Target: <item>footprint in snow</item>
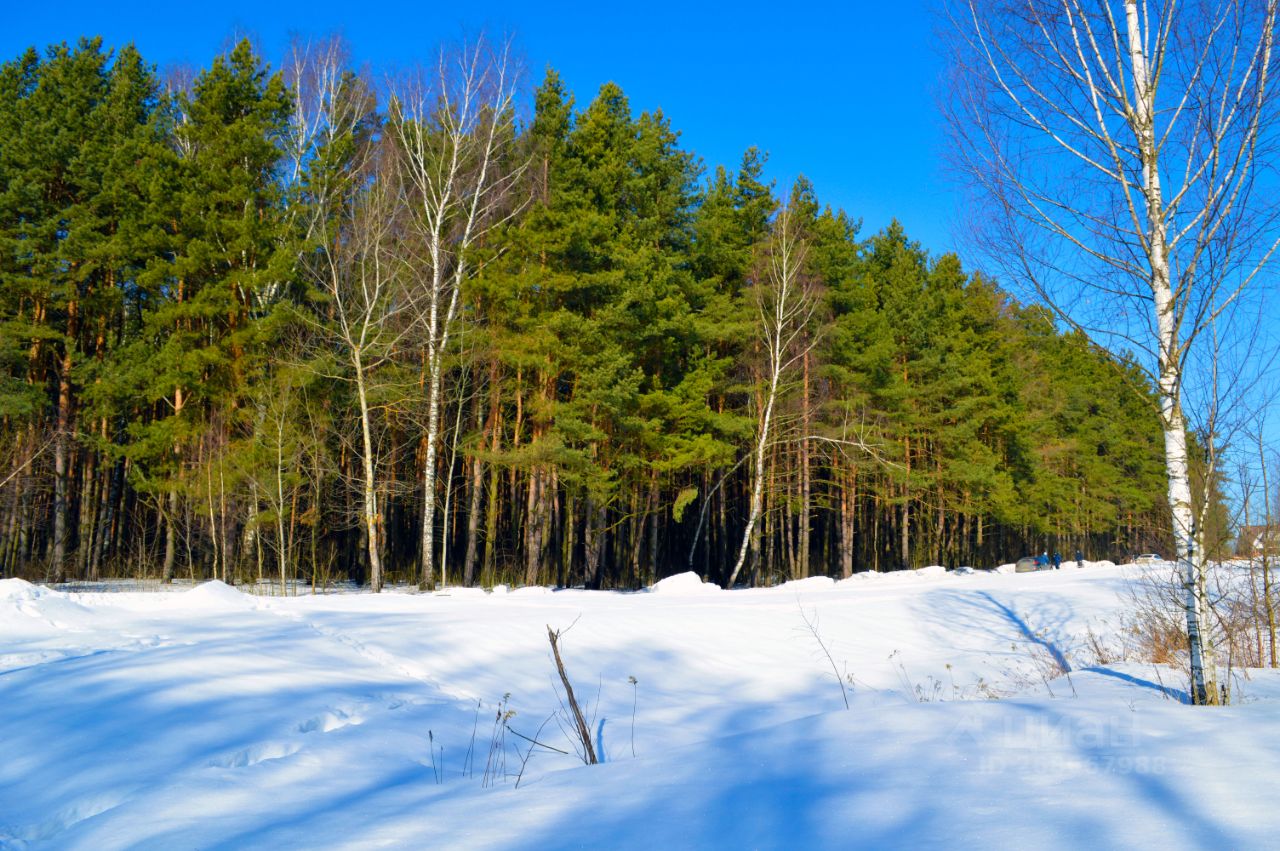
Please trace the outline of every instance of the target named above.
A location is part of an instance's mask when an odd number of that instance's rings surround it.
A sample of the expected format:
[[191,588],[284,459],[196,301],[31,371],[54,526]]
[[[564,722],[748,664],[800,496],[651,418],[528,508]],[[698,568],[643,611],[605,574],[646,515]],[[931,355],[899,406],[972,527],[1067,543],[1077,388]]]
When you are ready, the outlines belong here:
[[364,715],[354,714],[342,709],[337,709],[320,714],[305,721],[298,725],[297,731],[301,733],[321,732],[326,733],[350,726],[363,724],[365,720]]
[[208,763],[213,767],[232,769],[249,767],[268,761],[286,758],[299,752],[303,747],[299,744],[284,742],[268,742],[237,751],[228,757],[212,761]]

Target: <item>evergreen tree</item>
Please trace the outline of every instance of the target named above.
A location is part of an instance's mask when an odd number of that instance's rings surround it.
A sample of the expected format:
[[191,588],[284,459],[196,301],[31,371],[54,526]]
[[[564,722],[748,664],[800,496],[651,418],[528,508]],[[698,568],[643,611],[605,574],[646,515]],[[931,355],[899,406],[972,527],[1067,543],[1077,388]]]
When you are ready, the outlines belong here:
[[[751,581],[947,563],[994,563],[1033,547],[1121,554],[1166,547],[1171,526],[1161,487],[1161,437],[1150,386],[1132,361],[1105,355],[947,255],[933,256],[895,223],[864,240],[858,220],[824,205],[803,177],[782,202],[764,176],[765,155],[750,148],[736,168],[703,169],[661,112],[634,114],[622,90],[609,83],[581,110],[553,70],[534,94],[532,121],[518,128],[509,105],[476,120],[499,133],[487,149],[438,111],[377,117],[371,92],[326,48],[322,67],[298,63],[286,81],[241,43],[190,82],[163,93],[139,53],[90,40],[25,54],[0,67],[0,432],[10,490],[0,501],[0,566],[53,577],[135,565],[228,578],[342,575],[373,584],[423,568],[473,580],[635,586],[688,567],[726,580],[745,540]],[[422,228],[426,184],[404,181],[406,139],[426,144],[420,166],[453,143],[468,153],[456,176],[469,179],[484,155],[502,177],[484,183],[483,225],[466,245],[450,239],[464,218],[451,206],[436,230]],[[773,359],[756,326],[783,220],[797,261],[790,274],[811,305]],[[430,268],[450,276],[454,318],[424,338],[422,274]],[[1196,486],[1208,545],[1221,536],[1221,483]],[[434,243],[440,263],[422,259]]]

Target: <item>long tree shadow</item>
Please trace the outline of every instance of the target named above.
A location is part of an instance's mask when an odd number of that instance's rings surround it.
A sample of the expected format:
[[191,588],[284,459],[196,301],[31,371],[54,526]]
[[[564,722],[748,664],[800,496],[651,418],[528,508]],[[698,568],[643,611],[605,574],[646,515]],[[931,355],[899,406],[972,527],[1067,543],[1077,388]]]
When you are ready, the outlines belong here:
[[978,592],[977,596],[984,599],[1012,625],[1017,629],[1022,638],[1028,642],[1044,649],[1063,672],[1070,673],[1073,669],[1065,654],[1061,650],[1056,642],[1049,639],[1044,633],[1035,631],[1017,611],[998,600],[988,592]]
[[1187,691],[1169,686],[1106,667],[1091,667],[1084,670],[1113,678],[1156,691],[1166,697],[1188,705],[1192,702]]
[[[1029,597],[1018,608],[989,591],[949,589],[923,595],[912,606],[923,622],[931,625],[934,639],[964,652],[989,654],[1000,650],[1002,643],[1006,652],[1011,641],[1046,657],[1045,662],[1066,673],[1072,672],[1071,649],[1075,643],[1069,630],[1074,614],[1069,605],[1052,597]],[[971,638],[973,643],[961,641],[965,637]]]

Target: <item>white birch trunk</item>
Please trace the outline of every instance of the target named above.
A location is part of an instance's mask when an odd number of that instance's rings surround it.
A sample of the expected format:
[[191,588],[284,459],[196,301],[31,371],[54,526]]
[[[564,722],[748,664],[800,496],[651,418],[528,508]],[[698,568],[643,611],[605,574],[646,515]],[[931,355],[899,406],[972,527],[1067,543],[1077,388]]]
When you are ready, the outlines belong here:
[[1205,567],[1203,554],[1197,546],[1197,532],[1192,504],[1185,424],[1181,405],[1182,357],[1167,247],[1166,219],[1159,170],[1159,152],[1155,135],[1155,88],[1149,74],[1143,28],[1136,0],[1125,0],[1125,20],[1134,93],[1134,127],[1142,160],[1143,193],[1149,230],[1147,250],[1159,348],[1158,390],[1164,438],[1169,499],[1178,564],[1183,577],[1193,699],[1196,704],[1217,704],[1219,697],[1211,643],[1205,633]]
[[373,593],[380,593],[383,585],[382,567],[380,558],[379,527],[377,512],[375,472],[369,408],[365,380],[365,374],[359,351],[357,348],[353,356],[361,418],[362,440],[363,496],[363,520],[366,532],[367,554],[370,572],[370,583]]
[[421,552],[421,590],[428,590],[434,586],[434,529],[437,445],[440,425],[440,391],[442,379],[440,366],[437,357],[429,358],[428,395],[428,420],[426,434],[426,456],[424,464],[424,501],[422,519]]
[[283,447],[283,423],[278,420],[276,438],[276,494],[277,498],[276,517],[281,596],[287,596],[287,580],[291,559],[291,553],[286,533],[285,518],[284,466]]
[[763,413],[754,453],[753,484],[748,518],[735,564],[728,581],[728,586],[732,588],[745,563],[751,540],[752,533],[761,512],[762,504],[764,476],[764,455],[770,436],[772,417],[779,379],[779,373],[774,370],[770,380],[770,387]]
[[436,465],[438,456],[444,362],[461,298],[461,288],[473,270],[468,265],[468,253],[489,228],[511,216],[519,207],[500,208],[500,201],[524,168],[500,169],[502,153],[513,136],[514,79],[509,68],[508,47],[491,55],[481,42],[451,58],[442,52],[434,79],[411,82],[393,96],[391,129],[401,149],[402,181],[412,197],[411,223],[426,252],[426,315],[421,317],[427,353],[427,403],[420,560],[423,591],[435,582]]
[[783,209],[778,216],[766,274],[758,285],[758,304],[761,320],[761,329],[766,349],[769,387],[761,414],[755,447],[751,504],[737,559],[728,580],[729,587],[735,583],[746,561],[754,530],[762,512],[766,451],[772,436],[773,419],[779,392],[784,374],[808,353],[809,347],[795,348],[813,314],[815,302],[804,290],[799,277],[804,259],[803,245],[799,242],[788,210]]

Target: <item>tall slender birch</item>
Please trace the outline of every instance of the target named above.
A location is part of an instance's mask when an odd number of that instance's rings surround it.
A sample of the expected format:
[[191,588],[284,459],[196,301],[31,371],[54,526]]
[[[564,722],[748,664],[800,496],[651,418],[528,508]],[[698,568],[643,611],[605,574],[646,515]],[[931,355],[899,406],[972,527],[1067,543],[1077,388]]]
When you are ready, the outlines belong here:
[[762,513],[766,452],[774,436],[777,404],[786,374],[807,355],[814,343],[805,336],[818,304],[806,287],[803,277],[806,251],[790,208],[783,208],[776,218],[763,275],[753,288],[759,320],[758,328],[765,355],[764,392],[758,417],[751,475],[751,494],[748,517],[736,561],[728,580],[730,587],[735,583],[746,561],[753,531]]
[[950,5],[954,89],[947,105],[958,167],[986,208],[975,210],[977,242],[1015,278],[1031,286],[1066,323],[1119,350],[1145,353],[1159,404],[1173,533],[1183,586],[1194,701],[1200,705],[1220,702],[1205,588],[1207,562],[1192,505],[1185,410],[1205,400],[1188,398],[1188,374],[1208,332],[1222,322],[1275,254],[1280,216],[1268,175],[1275,163],[1277,103],[1274,89],[1277,0],[955,0]]
[[523,168],[514,160],[516,74],[508,43],[493,47],[481,40],[453,52],[441,50],[436,67],[396,86],[390,103],[389,129],[399,148],[400,179],[408,200],[408,223],[420,255],[415,268],[421,290],[419,331],[425,351],[426,414],[420,584],[425,589],[435,583],[435,549],[436,469],[441,432],[441,406],[445,360],[461,304],[463,285],[476,270],[471,254],[490,229],[514,213],[507,197]]
[[319,338],[341,366],[334,376],[353,384],[359,416],[360,519],[365,539],[368,578],[373,591],[379,593],[383,584],[381,517],[378,507],[379,446],[375,436],[377,374],[390,361],[412,324],[414,303],[402,285],[393,256],[399,198],[386,151],[372,140],[374,97],[362,80],[344,69],[343,53],[335,41],[295,49],[289,68],[296,112],[289,141],[290,181],[300,188],[306,218],[297,224],[303,246],[301,265],[325,297],[325,307],[316,323]]
[[361,519],[365,534],[370,583],[375,593],[381,590],[384,575],[381,560],[381,514],[378,508],[379,447],[374,432],[378,407],[388,402],[376,386],[380,370],[390,362],[413,326],[414,305],[397,274],[392,238],[395,196],[392,181],[383,178],[365,181],[349,208],[342,238],[346,241],[332,252],[326,282],[329,299],[332,333],[338,342],[345,369],[339,374],[354,384],[360,427],[359,455],[361,467]]

